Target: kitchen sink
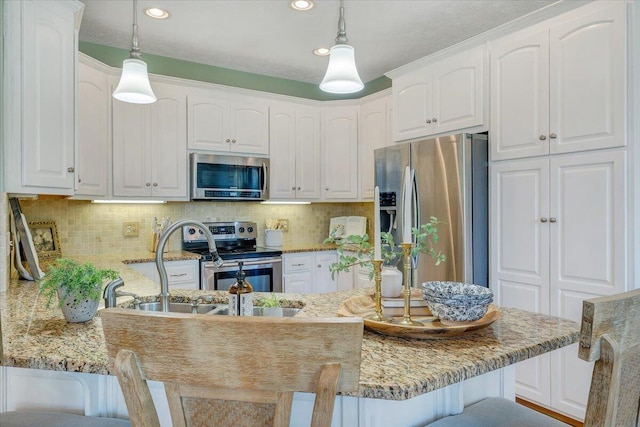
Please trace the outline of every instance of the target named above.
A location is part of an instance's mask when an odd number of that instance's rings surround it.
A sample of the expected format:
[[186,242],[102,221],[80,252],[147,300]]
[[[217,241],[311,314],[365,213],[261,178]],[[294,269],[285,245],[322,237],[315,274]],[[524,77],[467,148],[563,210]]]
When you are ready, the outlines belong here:
[[[216,309],[209,312],[206,314],[215,315],[228,315],[229,311],[228,310],[228,305],[219,305]],[[300,310],[299,308],[295,308],[283,307],[282,310],[282,317],[292,317],[296,315]],[[273,316],[270,314],[264,314],[263,307],[253,307],[253,316]]]
[[[190,303],[177,303],[173,302],[169,304],[169,312],[188,313],[193,313],[194,306]],[[161,311],[161,303],[158,301],[154,302],[143,302],[139,303],[139,307],[137,309],[145,311]],[[222,306],[218,304],[209,304],[205,303],[203,304],[199,304],[195,306],[197,314],[205,314],[210,312]],[[224,305],[224,309],[228,306]]]

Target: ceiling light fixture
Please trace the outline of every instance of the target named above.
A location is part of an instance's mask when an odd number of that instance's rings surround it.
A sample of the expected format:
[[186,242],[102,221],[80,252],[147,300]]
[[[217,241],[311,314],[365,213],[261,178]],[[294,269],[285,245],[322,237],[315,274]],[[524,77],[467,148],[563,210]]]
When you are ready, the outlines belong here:
[[313,54],[319,56],[325,56],[329,55],[330,51],[330,49],[322,47],[313,50]]
[[363,89],[364,85],[358,74],[355,62],[355,58],[354,49],[351,45],[347,44],[346,27],[344,16],[344,1],[340,0],[340,16],[338,26],[338,33],[336,39],[336,43],[331,49],[329,63],[326,73],[323,80],[320,85],[320,89],[326,92],[333,93],[344,94],[357,92]]
[[134,15],[133,27],[132,48],[130,52],[130,58],[123,61],[122,75],[119,83],[112,97],[124,102],[139,104],[147,104],[155,102],[157,99],[152,90],[149,80],[147,70],[147,64],[140,59],[142,55],[138,47],[137,5],[137,0],[133,0],[133,17]]
[[158,8],[153,7],[144,9],[145,14],[150,17],[156,19],[166,19],[170,17],[170,14],[166,10]]
[[311,9],[315,6],[312,0],[293,0],[290,2],[290,6],[295,10],[302,11],[306,11]]

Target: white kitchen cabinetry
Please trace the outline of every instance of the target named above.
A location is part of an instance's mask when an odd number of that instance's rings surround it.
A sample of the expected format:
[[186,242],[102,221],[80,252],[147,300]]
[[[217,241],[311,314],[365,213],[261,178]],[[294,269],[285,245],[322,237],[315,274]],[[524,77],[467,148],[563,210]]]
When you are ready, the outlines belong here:
[[77,34],[83,7],[82,3],[75,1],[58,2],[46,1],[10,1],[3,4],[4,65],[5,69],[3,82],[4,104],[4,183],[6,192],[73,195],[75,179],[75,115]]
[[330,264],[337,262],[337,256],[336,251],[321,251],[319,252],[307,252],[284,254],[282,255],[283,263],[283,292],[305,294],[335,292],[338,288],[337,281],[331,278],[331,273],[329,269]]
[[624,2],[598,2],[569,15],[501,39],[491,43],[491,160],[500,160],[614,147],[625,145],[625,128],[626,22]]
[[322,169],[322,195],[324,200],[357,200],[358,193],[358,106],[341,106],[339,107],[323,107],[322,112],[322,155],[321,159]]
[[385,147],[391,144],[390,120],[391,114],[391,96],[384,97],[360,104],[360,128],[358,140],[358,167],[360,182],[360,200],[373,200],[374,196],[374,150],[380,148]]
[[113,101],[113,193],[115,197],[148,197],[165,200],[188,200],[186,133],[186,97],[181,87],[153,82],[152,87],[158,99],[155,103],[143,105]]
[[211,91],[188,96],[188,148],[194,150],[207,150],[240,153],[269,155],[269,107],[267,101],[259,98]]
[[[583,299],[626,291],[627,284],[626,201],[626,153],[622,151],[607,151],[495,164],[491,164],[491,206],[495,207],[491,219],[492,240],[491,275],[492,286],[498,304],[563,317],[579,322]],[[517,394],[575,418],[583,418],[592,366],[577,359],[577,346],[572,346],[527,361],[517,366]]]
[[486,47],[480,46],[404,75],[393,78],[393,141],[399,141],[459,130],[483,124],[485,74],[484,69]]
[[106,197],[108,193],[109,176],[110,128],[110,103],[111,95],[106,73],[82,62],[78,63],[78,102],[77,146],[76,187],[75,196]]
[[321,195],[320,188],[320,139],[320,110],[317,108],[289,103],[273,103],[270,107],[270,199],[294,199],[319,200]]
[[[200,288],[199,260],[182,260],[180,261],[166,261],[164,264],[167,272],[167,276],[170,289],[186,289],[197,290]],[[134,263],[126,265],[159,284],[160,283],[159,274],[155,262],[149,262],[145,263]]]

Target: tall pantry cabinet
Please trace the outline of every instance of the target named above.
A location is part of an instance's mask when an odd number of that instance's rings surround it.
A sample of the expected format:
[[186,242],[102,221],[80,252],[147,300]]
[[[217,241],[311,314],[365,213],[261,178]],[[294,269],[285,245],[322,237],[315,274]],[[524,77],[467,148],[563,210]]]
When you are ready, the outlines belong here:
[[[597,2],[521,32],[491,43],[491,163],[490,167],[491,221],[491,283],[498,304],[562,317],[580,322],[583,299],[622,292],[627,289],[627,176],[625,140],[626,19],[624,2]],[[516,367],[516,393],[526,399],[579,419],[584,417],[592,366],[577,358],[577,344],[525,361]]]

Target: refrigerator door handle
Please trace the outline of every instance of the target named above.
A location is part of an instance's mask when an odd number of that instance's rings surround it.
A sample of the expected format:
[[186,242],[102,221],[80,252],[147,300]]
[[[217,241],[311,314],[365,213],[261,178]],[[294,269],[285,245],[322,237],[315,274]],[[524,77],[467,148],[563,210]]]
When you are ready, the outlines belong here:
[[[419,228],[420,226],[420,217],[421,219],[419,192],[416,174],[416,170],[412,168],[411,172],[412,192],[412,227]],[[415,271],[417,269],[418,261],[418,254],[416,253],[413,257],[413,267]],[[414,247],[417,243],[417,239],[414,235],[413,239]]]

